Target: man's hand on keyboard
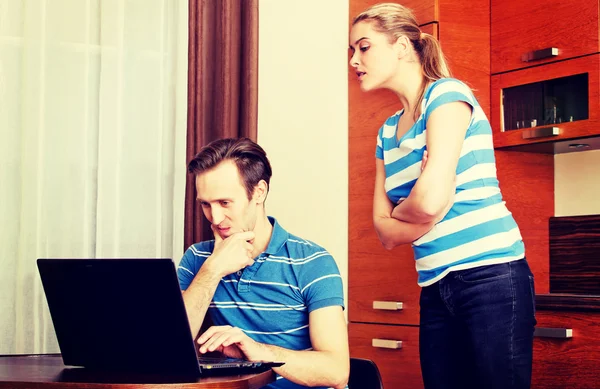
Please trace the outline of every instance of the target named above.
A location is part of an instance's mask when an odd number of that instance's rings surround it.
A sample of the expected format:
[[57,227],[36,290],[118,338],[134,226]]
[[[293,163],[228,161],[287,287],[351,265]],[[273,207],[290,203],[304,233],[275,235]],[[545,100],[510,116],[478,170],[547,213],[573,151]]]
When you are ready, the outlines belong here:
[[228,357],[235,358],[243,358],[252,361],[263,361],[270,360],[269,355],[269,350],[264,345],[253,340],[237,327],[225,326],[212,326],[198,338],[199,350],[202,354],[209,352],[217,351],[222,353]]

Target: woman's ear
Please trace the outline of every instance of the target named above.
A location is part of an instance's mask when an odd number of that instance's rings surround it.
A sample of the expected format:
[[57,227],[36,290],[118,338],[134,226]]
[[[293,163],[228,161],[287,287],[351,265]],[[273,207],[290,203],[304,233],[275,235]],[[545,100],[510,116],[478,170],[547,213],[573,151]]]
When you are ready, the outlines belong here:
[[258,204],[264,203],[265,200],[268,192],[268,186],[265,180],[260,180],[257,184],[254,189],[253,200]]
[[404,35],[402,35],[397,38],[395,43],[394,44],[394,48],[397,54],[397,59],[401,59],[410,54],[410,51],[412,47],[410,40]]

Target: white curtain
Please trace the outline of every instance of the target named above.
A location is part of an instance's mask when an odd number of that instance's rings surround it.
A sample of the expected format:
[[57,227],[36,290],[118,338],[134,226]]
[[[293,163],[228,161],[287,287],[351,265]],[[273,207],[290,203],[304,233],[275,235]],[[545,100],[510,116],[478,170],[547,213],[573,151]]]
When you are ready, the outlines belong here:
[[168,257],[178,261],[183,253],[183,229],[187,92],[187,0],[0,0],[0,354],[59,352],[36,265],[36,258],[79,257]]

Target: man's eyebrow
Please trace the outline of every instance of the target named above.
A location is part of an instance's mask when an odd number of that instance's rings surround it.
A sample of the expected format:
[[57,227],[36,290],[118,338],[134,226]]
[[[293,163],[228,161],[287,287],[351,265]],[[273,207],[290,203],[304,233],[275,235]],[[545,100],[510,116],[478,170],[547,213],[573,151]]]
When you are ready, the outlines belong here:
[[203,199],[199,197],[196,197],[196,201],[201,202],[208,202],[206,203],[215,202],[227,201],[231,202],[234,200],[231,198],[223,198],[215,199],[211,201]]

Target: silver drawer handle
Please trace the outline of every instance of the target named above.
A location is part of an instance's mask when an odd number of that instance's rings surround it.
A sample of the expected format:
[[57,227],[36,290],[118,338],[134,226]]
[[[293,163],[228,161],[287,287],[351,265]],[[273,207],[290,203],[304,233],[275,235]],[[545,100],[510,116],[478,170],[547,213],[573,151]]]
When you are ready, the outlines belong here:
[[373,309],[382,310],[402,310],[403,308],[403,304],[402,302],[382,301],[373,301]]
[[557,136],[561,133],[559,127],[543,127],[535,129],[527,130],[522,132],[522,139],[528,139],[546,137],[553,136]]
[[372,339],[372,347],[380,348],[393,349],[401,349],[402,347],[402,341],[393,340],[381,339]]
[[572,333],[572,329],[564,328],[545,328],[535,328],[534,333],[534,337],[551,338],[556,338],[563,339],[572,338],[573,334]]
[[554,57],[558,55],[558,48],[552,47],[533,51],[523,54],[521,58],[522,62],[527,62],[539,60]]

